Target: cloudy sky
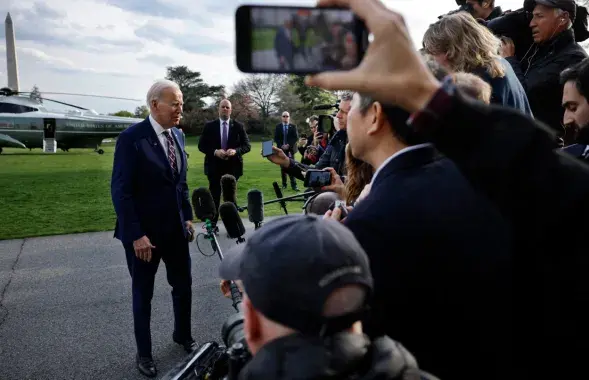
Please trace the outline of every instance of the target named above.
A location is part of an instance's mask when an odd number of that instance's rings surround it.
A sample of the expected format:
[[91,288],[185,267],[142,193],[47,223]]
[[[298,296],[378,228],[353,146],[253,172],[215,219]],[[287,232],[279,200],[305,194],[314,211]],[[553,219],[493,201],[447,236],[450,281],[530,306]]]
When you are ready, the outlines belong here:
[[[0,0],[0,20],[10,11],[15,26],[21,91],[29,91],[35,83],[41,91],[91,94],[142,99],[153,80],[165,77],[166,65],[185,65],[195,71],[200,71],[208,84],[223,84],[229,89],[243,76],[236,68],[234,50],[234,13],[239,4],[262,4],[315,5],[315,0],[257,0],[252,1],[234,0]],[[385,0],[388,6],[402,13],[405,17],[415,44],[420,45],[421,38],[429,24],[436,20],[437,16],[457,7],[454,0]],[[105,113],[126,109],[131,111],[144,101],[124,101],[60,95],[45,95],[55,99],[73,103]],[[0,88],[7,84],[4,26],[0,30]],[[496,0],[497,4],[506,9],[518,9],[524,0]]]

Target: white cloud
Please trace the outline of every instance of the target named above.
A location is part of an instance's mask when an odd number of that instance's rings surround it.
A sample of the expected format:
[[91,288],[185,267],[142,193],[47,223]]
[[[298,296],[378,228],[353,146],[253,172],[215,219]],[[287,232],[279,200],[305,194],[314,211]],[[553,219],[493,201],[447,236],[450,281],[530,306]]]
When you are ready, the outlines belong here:
[[[142,99],[152,81],[165,76],[166,65],[185,65],[193,70],[201,72],[204,80],[211,85],[223,84],[229,88],[243,76],[236,68],[234,52],[235,29],[234,16],[237,6],[242,3],[281,4],[312,6],[317,2],[313,0],[290,1],[286,0],[247,1],[243,0],[9,0],[0,0],[0,18],[10,11],[15,25],[17,41],[21,90],[28,91],[35,83],[42,91],[81,93],[117,96]],[[387,0],[386,5],[404,14],[415,44],[419,48],[421,37],[430,23],[436,20],[437,16],[457,7],[454,0]],[[79,97],[56,96],[55,99],[72,102],[104,112],[112,112],[122,109],[132,110],[142,102],[127,102]],[[506,9],[518,9],[523,0],[499,0],[497,4]],[[0,68],[6,68],[5,53],[0,54]],[[0,73],[0,88],[6,83],[6,76]]]

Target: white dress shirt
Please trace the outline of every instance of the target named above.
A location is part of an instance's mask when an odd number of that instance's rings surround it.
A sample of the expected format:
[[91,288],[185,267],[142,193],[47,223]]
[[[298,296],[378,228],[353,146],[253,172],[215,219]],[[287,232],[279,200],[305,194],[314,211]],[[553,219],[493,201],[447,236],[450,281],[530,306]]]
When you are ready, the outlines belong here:
[[[166,130],[149,114],[149,119],[152,126],[157,136],[161,146],[162,147],[167,159],[168,155],[168,141],[166,137],[163,133]],[[182,169],[182,163],[181,152],[177,142],[174,137],[173,133],[170,128],[168,131],[174,141],[174,145],[176,153],[176,160],[178,171],[179,173]]]

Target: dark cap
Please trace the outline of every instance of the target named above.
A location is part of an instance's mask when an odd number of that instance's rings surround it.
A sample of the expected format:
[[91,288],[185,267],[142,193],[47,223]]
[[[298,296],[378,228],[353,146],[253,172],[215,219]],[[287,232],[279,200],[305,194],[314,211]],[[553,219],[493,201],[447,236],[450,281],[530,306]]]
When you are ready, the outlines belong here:
[[525,0],[524,5],[524,9],[529,12],[533,11],[536,5],[542,5],[553,8],[557,8],[562,10],[568,12],[570,17],[571,21],[574,21],[576,16],[576,4],[575,0]]
[[219,270],[220,277],[225,280],[241,280],[246,294],[255,308],[269,319],[306,334],[319,334],[330,319],[323,316],[323,309],[328,298],[333,291],[343,286],[357,284],[367,288],[366,300],[371,296],[373,284],[368,258],[353,234],[339,222],[323,219],[316,215],[291,215],[278,218],[269,222],[252,234],[246,243],[237,245],[227,252]]

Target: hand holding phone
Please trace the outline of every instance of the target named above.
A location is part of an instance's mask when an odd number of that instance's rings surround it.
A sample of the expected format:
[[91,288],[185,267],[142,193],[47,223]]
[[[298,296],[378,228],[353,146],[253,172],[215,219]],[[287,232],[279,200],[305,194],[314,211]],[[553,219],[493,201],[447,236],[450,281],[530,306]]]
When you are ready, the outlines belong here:
[[331,179],[332,173],[328,171],[313,169],[308,169],[305,175],[304,186],[312,188],[321,188],[330,185],[332,178]]
[[246,73],[291,73],[304,74],[335,70],[351,70],[359,65],[368,46],[368,32],[363,21],[356,17],[350,9],[330,7],[319,8],[313,7],[242,5],[236,11],[235,27],[239,32],[236,36],[236,58],[238,69]]

